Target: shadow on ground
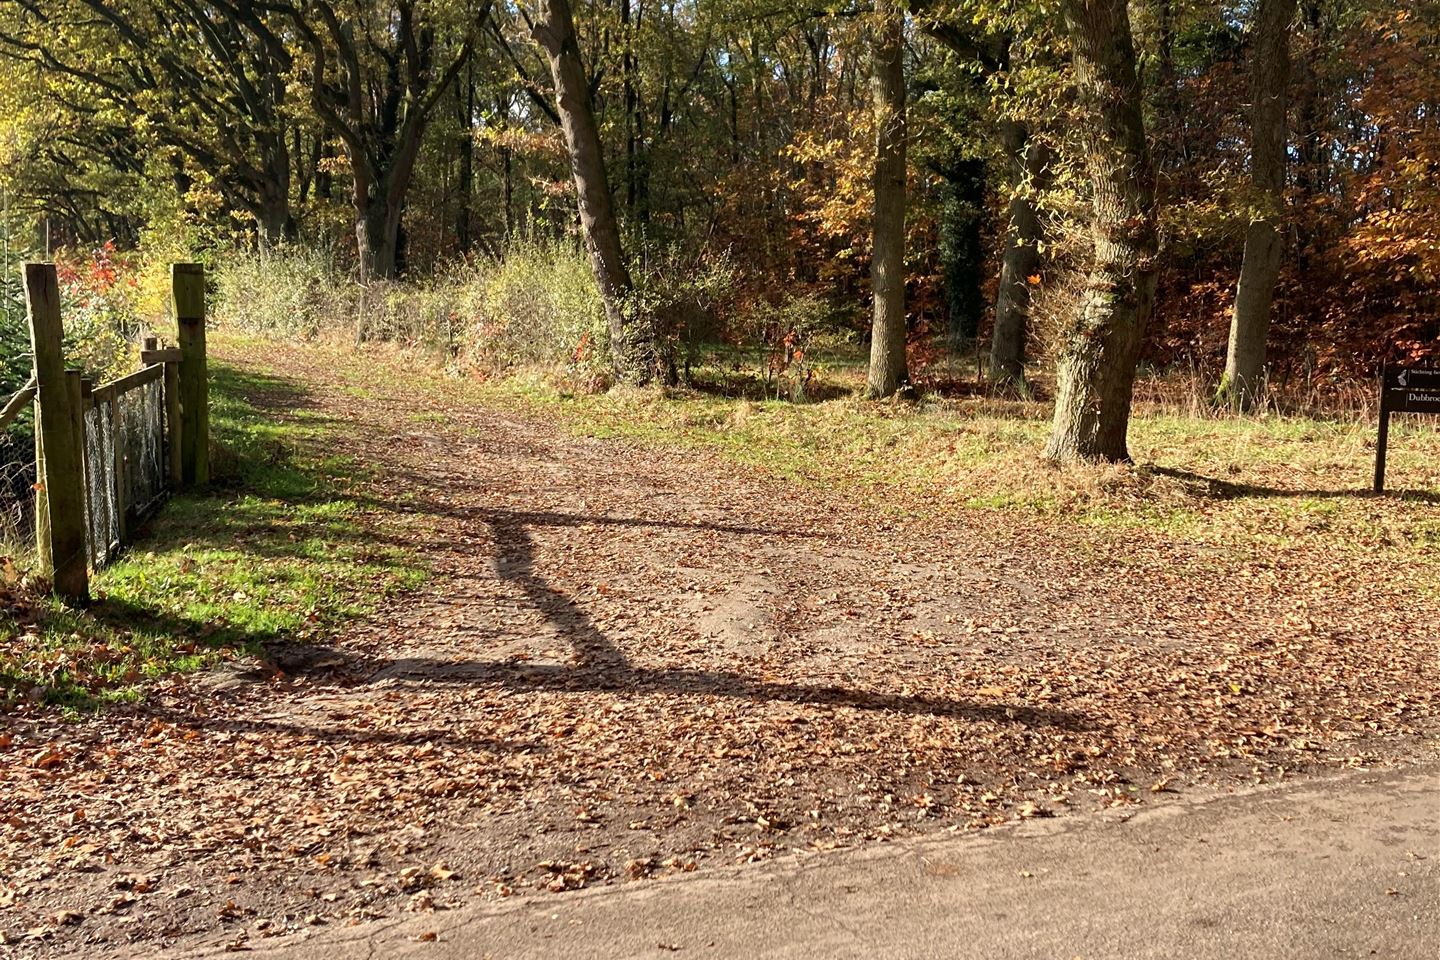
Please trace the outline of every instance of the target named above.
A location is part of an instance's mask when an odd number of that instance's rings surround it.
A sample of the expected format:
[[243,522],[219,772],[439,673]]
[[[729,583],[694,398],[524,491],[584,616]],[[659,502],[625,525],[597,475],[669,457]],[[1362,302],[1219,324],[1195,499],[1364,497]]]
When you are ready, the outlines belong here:
[[1377,495],[1371,488],[1353,489],[1289,489],[1209,477],[1186,469],[1158,466],[1151,466],[1152,473],[1181,481],[1192,495],[1222,500],[1258,498],[1331,499],[1359,499],[1384,496],[1440,505],[1440,492],[1403,489],[1388,490],[1382,495]]

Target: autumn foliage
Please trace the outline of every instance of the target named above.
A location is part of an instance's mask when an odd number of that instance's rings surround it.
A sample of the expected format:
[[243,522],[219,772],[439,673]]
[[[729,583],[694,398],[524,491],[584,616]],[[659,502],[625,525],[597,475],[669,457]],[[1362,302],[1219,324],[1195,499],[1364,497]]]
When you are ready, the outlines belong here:
[[[869,95],[868,18],[837,4],[805,11],[743,0],[663,5],[573,3],[609,178],[637,272],[662,264],[682,278],[699,263],[733,268],[732,297],[686,331],[745,346],[757,316],[822,303],[829,333],[858,341],[866,337],[875,121]],[[149,37],[159,70],[142,83],[123,71],[124,41],[75,2],[48,5],[44,18],[12,9],[0,14],[0,168],[12,247],[119,250],[187,244],[213,256],[256,243],[261,207],[286,236],[351,271],[357,258],[350,162],[332,122],[307,97],[314,44],[288,43],[300,8],[290,3],[237,28],[248,39],[274,37],[269,61],[210,62],[200,20],[167,29],[144,3],[124,6],[130,36]],[[1372,375],[1383,360],[1439,360],[1437,308],[1440,137],[1432,104],[1440,73],[1433,6],[1372,0],[1304,0],[1293,25],[1283,262],[1270,337],[1270,382],[1319,384]],[[906,270],[912,365],[990,331],[1010,198],[1031,190],[1046,226],[1034,291],[1053,300],[1084,265],[1089,203],[1066,39],[1044,4],[916,4],[905,33],[911,128]],[[1254,7],[1180,2],[1132,11],[1148,131],[1158,169],[1162,226],[1159,297],[1143,355],[1151,368],[1218,377],[1249,212],[1247,108]],[[425,8],[443,48],[453,55],[466,40],[470,13],[486,12],[470,61],[437,96],[403,199],[396,255],[400,276],[424,281],[475,257],[502,258],[518,244],[574,237],[574,195],[543,58],[512,7],[456,2]],[[1002,125],[1019,122],[1051,154],[1044,185],[1021,183],[1002,141]],[[262,70],[282,70],[291,85],[254,90],[280,99],[248,111],[219,97],[235,70],[253,82]],[[164,105],[188,102],[182,79],[215,100],[202,125],[194,111],[167,112]],[[217,142],[207,123],[247,133]],[[1045,337],[1033,336],[1031,360],[1045,360]],[[194,74],[165,72],[192,62],[205,65]],[[348,17],[365,5],[329,4]]]

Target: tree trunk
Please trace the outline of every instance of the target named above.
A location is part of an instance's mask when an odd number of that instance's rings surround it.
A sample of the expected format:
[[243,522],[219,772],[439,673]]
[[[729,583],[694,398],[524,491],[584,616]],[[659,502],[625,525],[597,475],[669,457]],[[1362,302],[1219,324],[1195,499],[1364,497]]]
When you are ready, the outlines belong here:
[[457,144],[459,156],[459,167],[457,187],[458,201],[455,225],[458,251],[462,256],[469,253],[473,242],[471,226],[474,173],[474,139],[475,85],[472,66],[467,68],[466,82],[462,90],[457,91],[457,99],[460,127]]
[[293,175],[290,145],[287,140],[286,131],[282,130],[257,136],[256,141],[260,156],[251,182],[253,186],[249,193],[254,199],[251,208],[255,216],[259,241],[262,246],[272,246],[294,237],[295,227],[290,204],[290,195]]
[[1039,248],[1043,233],[1034,196],[1044,189],[1048,176],[1049,151],[1044,144],[1031,140],[1023,122],[1005,121],[1002,128],[1002,141],[1008,158],[1015,170],[1016,181],[1007,211],[1007,230],[995,310],[995,318],[989,363],[989,377],[997,384],[1023,384],[1032,285],[1030,279],[1039,269],[1040,255]]
[[293,236],[292,221],[287,197],[276,198],[262,197],[262,204],[257,218],[261,245],[268,248],[276,245]]
[[503,174],[504,235],[507,252],[513,239],[514,229],[513,198],[513,169],[512,152],[509,147],[501,147]]
[[1254,408],[1263,385],[1266,343],[1275,286],[1281,266],[1283,247],[1280,224],[1283,214],[1287,139],[1287,110],[1290,67],[1289,32],[1296,8],[1296,0],[1260,0],[1257,8],[1251,62],[1251,172],[1256,205],[1248,228],[1229,337],[1226,366],[1217,399],[1244,411]]
[[295,236],[295,225],[292,215],[289,195],[290,171],[287,151],[284,155],[283,167],[277,162],[272,168],[272,178],[260,185],[256,217],[260,243],[265,247],[271,247]]
[[422,124],[414,124],[403,131],[395,150],[383,172],[377,170],[369,158],[351,151],[351,163],[354,186],[352,199],[355,211],[357,245],[361,282],[394,279],[404,268],[404,237],[402,219],[423,131]]
[[904,244],[906,205],[906,95],[904,79],[903,8],[889,0],[876,6],[881,17],[874,45],[873,97],[877,118],[877,152],[873,182],[874,196],[872,269],[873,311],[871,355],[867,383],[867,396],[878,398],[891,396],[907,381]]
[[[1301,35],[1304,39],[1304,47],[1298,63],[1299,75],[1296,79],[1296,150],[1295,179],[1299,205],[1305,206],[1324,196],[1330,189],[1327,168],[1332,156],[1329,133],[1330,118],[1328,111],[1332,93],[1316,65],[1328,43],[1330,31],[1325,11],[1318,0],[1305,0],[1300,8]],[[1296,265],[1304,272],[1310,251],[1323,245],[1324,239],[1316,234],[1319,229],[1320,217],[1309,216],[1296,218]]]
[[390,229],[385,198],[372,188],[373,178],[364,174],[357,164],[352,161],[353,181],[352,203],[354,207],[358,268],[361,283],[392,279],[395,275],[396,264],[395,260],[396,232]]
[[592,268],[607,316],[615,374],[623,382],[648,383],[657,368],[653,338],[641,334],[627,316],[634,287],[626,263],[598,130],[595,122],[568,0],[541,0],[531,34],[546,53],[554,83],[557,106],[570,157],[582,229]]
[[1071,40],[1076,87],[1082,109],[1081,131],[1093,193],[1093,260],[1077,314],[1066,333],[1058,363],[1056,413],[1046,456],[1058,460],[1128,460],[1127,433],[1134,377],[1143,332],[1153,308],[1158,247],[1154,171],[1144,129],[1141,91],[1126,0],[1068,0],[1062,5]]
[[328,201],[333,198],[334,176],[326,162],[334,157],[333,150],[325,134],[316,132],[313,153],[314,181],[314,195],[317,201]]

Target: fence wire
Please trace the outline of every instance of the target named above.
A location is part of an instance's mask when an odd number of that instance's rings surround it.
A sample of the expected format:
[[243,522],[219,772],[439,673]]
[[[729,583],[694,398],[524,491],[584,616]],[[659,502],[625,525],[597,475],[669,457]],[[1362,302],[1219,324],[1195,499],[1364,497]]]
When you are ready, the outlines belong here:
[[[143,518],[155,509],[168,486],[163,386],[159,378],[127,391],[116,398],[114,407],[103,402],[85,412],[85,476],[88,532],[91,565],[98,569],[114,559],[121,546],[121,510],[128,520]],[[120,418],[118,432],[114,420],[116,409]]]
[[85,477],[88,539],[91,565],[98,568],[111,558],[119,547],[119,519],[114,452],[114,434],[111,410],[108,404],[101,404],[85,411]]
[[[156,510],[170,486],[163,379],[157,378],[121,393],[112,404],[107,400],[84,410],[84,452],[83,463],[88,563],[97,570],[113,560],[122,546],[122,510],[126,520],[141,520]],[[35,495],[36,473],[33,431],[26,425],[0,431],[0,556],[29,557],[35,547]]]
[[167,479],[165,446],[163,382],[157,378],[119,397],[122,426],[122,452],[125,462],[127,488],[124,503],[139,517],[147,516],[165,493]]
[[[35,494],[34,486],[36,479],[33,438],[28,429],[0,430],[0,555],[8,555],[18,559],[29,555],[34,548]],[[28,413],[23,420],[28,423]]]

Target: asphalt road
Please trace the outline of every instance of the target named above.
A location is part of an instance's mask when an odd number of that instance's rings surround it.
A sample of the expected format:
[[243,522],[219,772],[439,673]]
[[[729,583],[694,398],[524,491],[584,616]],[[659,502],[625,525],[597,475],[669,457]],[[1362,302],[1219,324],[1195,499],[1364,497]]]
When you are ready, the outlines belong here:
[[356,927],[320,929],[307,937],[254,943],[248,956],[318,960],[414,956],[436,960],[671,957],[690,958],[1100,958],[1213,960],[1371,957],[1434,960],[1440,956],[1440,766],[1427,764],[1386,771],[1363,771],[1238,794],[1154,805],[1123,821],[1118,813],[1029,822],[975,836],[929,838],[684,877],[539,898],[496,907],[418,915]]

